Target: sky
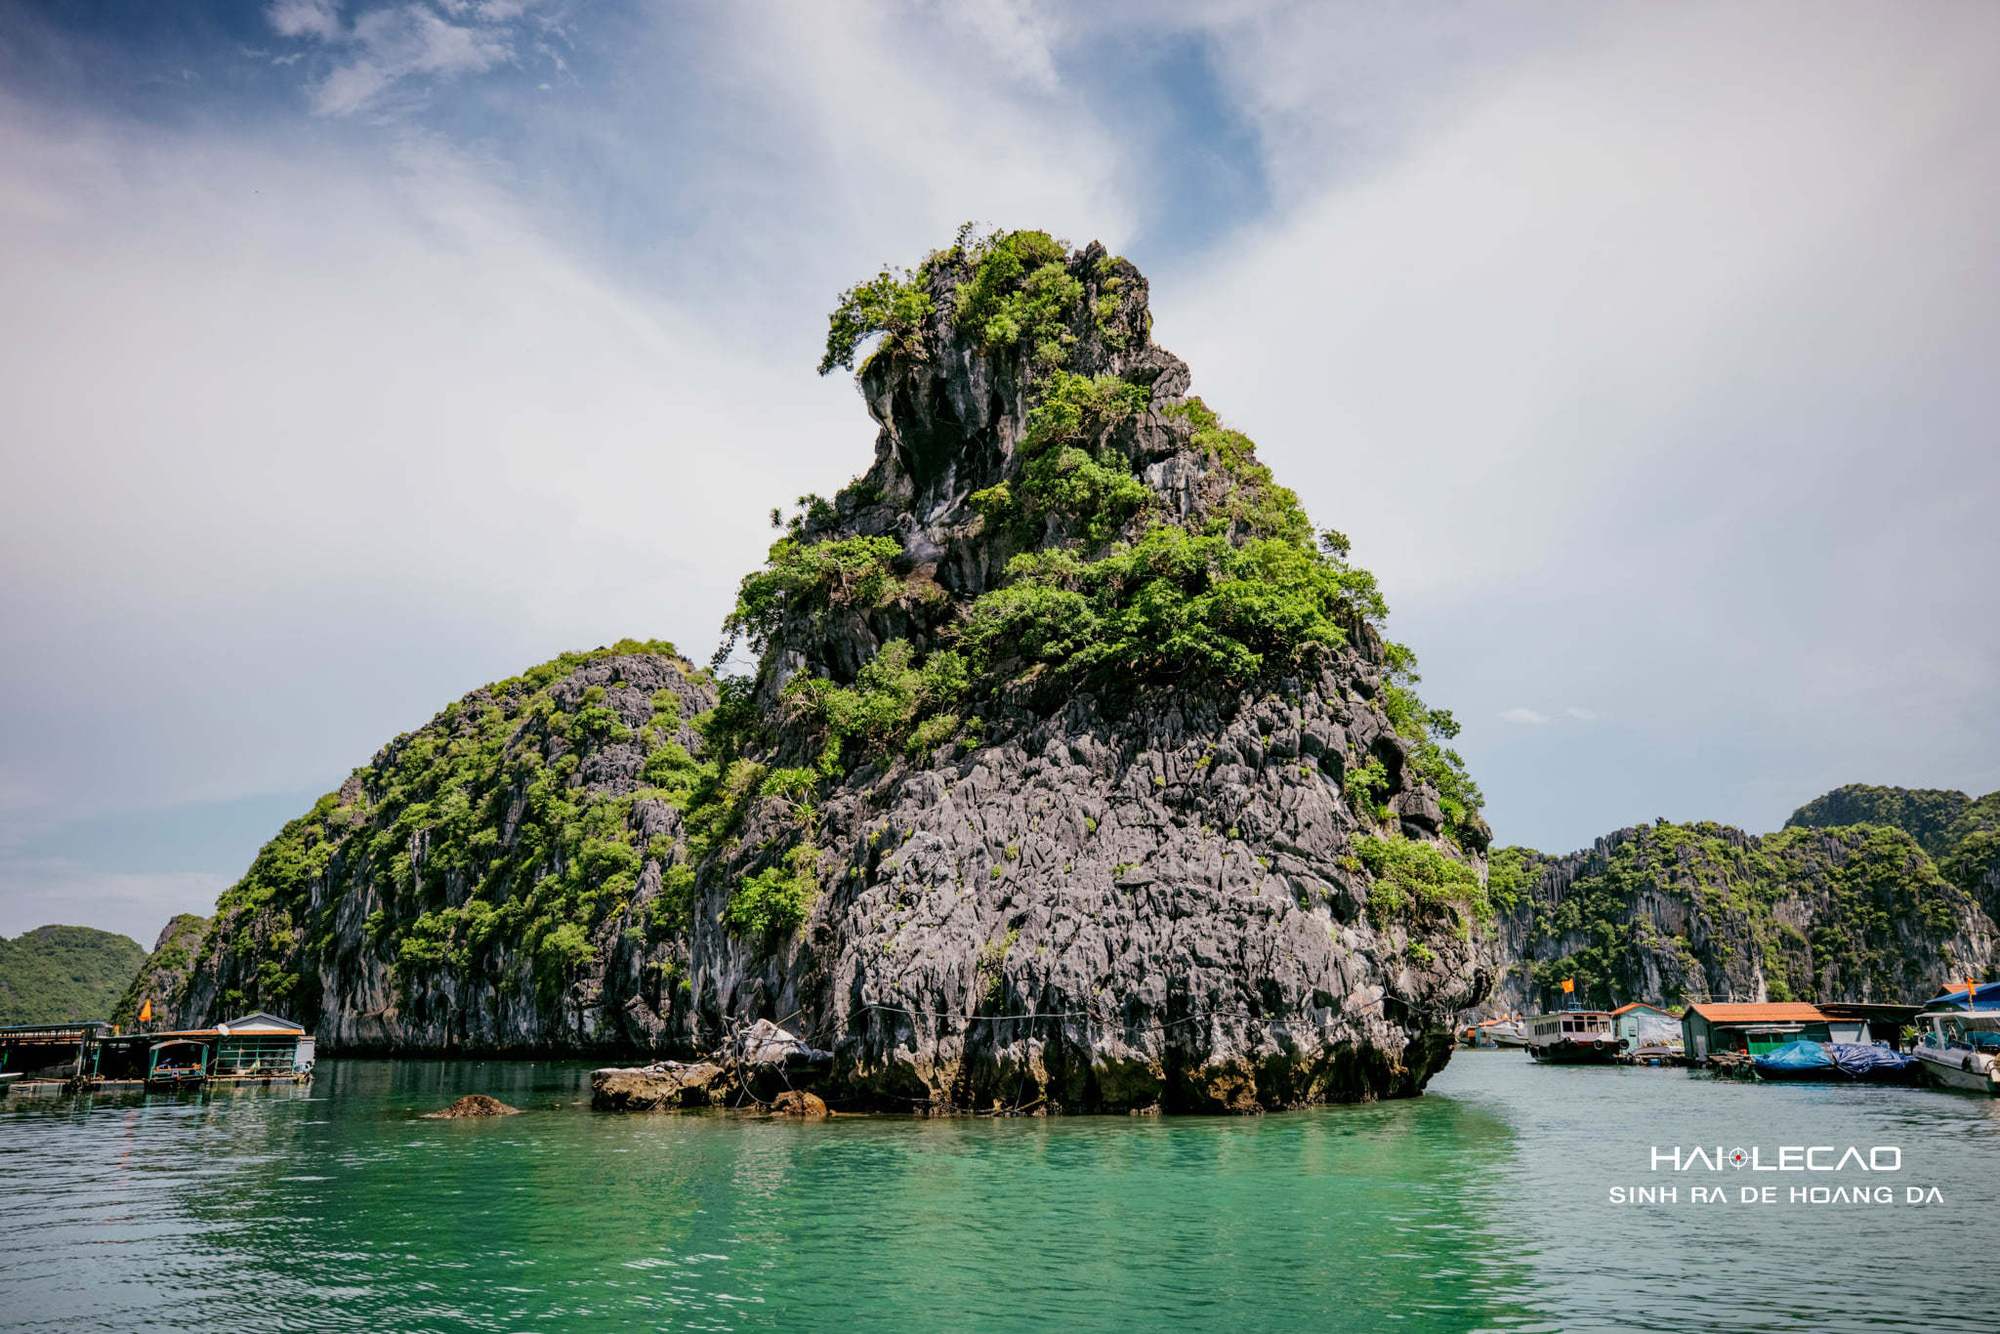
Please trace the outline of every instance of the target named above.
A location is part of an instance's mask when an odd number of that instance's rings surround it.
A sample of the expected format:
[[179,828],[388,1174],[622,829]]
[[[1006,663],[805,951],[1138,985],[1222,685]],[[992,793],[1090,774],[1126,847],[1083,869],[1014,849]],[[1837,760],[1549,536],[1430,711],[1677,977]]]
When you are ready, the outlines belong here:
[[886,262],[912,263],[969,220],[1103,242],[1149,275],[1158,341],[1190,362],[1199,391],[1380,579],[1431,704],[1452,709],[1499,841],[1563,852],[1643,820],[1715,819],[1760,832],[1840,783],[2000,789],[2000,532],[1993,387],[2000,382],[2000,9],[1987,4],[1163,3],[1148,8],[1006,1],[690,6],[533,0],[129,1],[0,7],[0,935],[64,921],[152,939],[173,912],[204,912],[283,822],[453,698],[566,650],[656,636],[705,661],[739,577],[763,558],[770,507],[837,488],[871,461],[873,430],[850,380],[812,373],[836,292]]

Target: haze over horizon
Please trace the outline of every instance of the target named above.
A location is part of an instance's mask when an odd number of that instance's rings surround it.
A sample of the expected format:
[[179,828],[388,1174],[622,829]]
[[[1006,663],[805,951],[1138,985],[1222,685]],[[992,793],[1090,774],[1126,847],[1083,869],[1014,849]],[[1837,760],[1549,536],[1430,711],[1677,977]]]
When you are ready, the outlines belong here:
[[469,690],[570,649],[657,635],[706,660],[738,578],[763,558],[771,506],[836,489],[870,459],[874,431],[847,377],[813,375],[836,292],[884,262],[913,263],[968,219],[1102,241],[1148,274],[1159,342],[1192,366],[1196,388],[1380,579],[1432,703],[1454,710],[1498,840],[1563,852],[1656,816],[1775,829],[1796,806],[1841,783],[2000,789],[1995,445],[1985,416],[2000,362],[2000,147],[2000,10],[1968,4],[1723,6],[1166,4],[1143,26],[1113,8],[1005,2],[709,10],[506,0],[276,0],[268,5],[22,4],[0,11],[0,270],[9,304],[0,595],[0,936],[62,921],[152,938],[173,912],[206,912],[266,839],[385,743]]

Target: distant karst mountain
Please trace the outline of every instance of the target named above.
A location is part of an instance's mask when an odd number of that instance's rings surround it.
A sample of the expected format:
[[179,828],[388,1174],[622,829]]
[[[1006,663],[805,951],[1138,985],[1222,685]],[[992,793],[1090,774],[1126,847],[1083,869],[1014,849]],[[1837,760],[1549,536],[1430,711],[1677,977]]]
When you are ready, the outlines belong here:
[[0,1025],[78,1020],[105,1020],[147,954],[139,943],[123,935],[81,926],[47,925],[10,940],[0,937]]
[[1989,976],[2000,942],[2000,792],[1976,800],[1961,792],[1848,785],[1805,804],[1778,833],[1758,836],[1710,822],[1642,826],[1609,834],[1589,849],[1559,857],[1511,846],[1492,852],[1489,892],[1499,912],[1483,944],[1499,982],[1485,1010],[1522,1009],[1557,1003],[1559,982],[1573,977],[1586,1003],[1787,1000],[1916,1003],[1969,974]]
[[1488,920],[1480,794],[1449,745],[1457,724],[1416,696],[1413,655],[1381,635],[1387,604],[1338,531],[1318,531],[1244,438],[1189,392],[1189,367],[1152,342],[1147,280],[1125,259],[1030,232],[964,234],[911,271],[885,271],[842,295],[820,371],[852,366],[877,433],[865,470],[831,499],[806,497],[741,592],[724,629],[758,657],[753,676],[720,680],[653,642],[572,654],[472,693],[394,743],[277,836],[223,898],[170,1009],[182,1023],[261,1006],[313,1025],[330,1051],[700,1050],[759,1016],[785,1022],[836,1057],[826,1096],[851,1106],[1254,1109],[1417,1093],[1448,1056],[1450,1016],[1482,994],[1475,933]]
[[1859,825],[1888,826],[1908,832],[1933,857],[1941,856],[1948,844],[1949,831],[1974,803],[1967,794],[1955,790],[1915,789],[1849,784],[1829,792],[1799,808],[1787,819],[1786,828],[1838,828]]

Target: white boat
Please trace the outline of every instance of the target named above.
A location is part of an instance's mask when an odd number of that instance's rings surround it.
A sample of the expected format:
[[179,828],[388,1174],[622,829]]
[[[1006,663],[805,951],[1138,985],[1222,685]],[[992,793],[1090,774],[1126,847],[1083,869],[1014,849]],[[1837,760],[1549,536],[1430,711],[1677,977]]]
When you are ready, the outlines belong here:
[[1481,1026],[1482,1031],[1491,1041],[1494,1046],[1505,1048],[1522,1048],[1528,1046],[1528,1039],[1526,1031],[1518,1020],[1509,1019],[1492,1021]]
[[1528,1020],[1527,1049],[1533,1060],[1552,1063],[1609,1063],[1622,1047],[1621,1040],[1616,1036],[1613,1016],[1606,1011],[1568,1010],[1533,1016]]
[[1934,999],[1915,1020],[1922,1036],[1914,1051],[1928,1080],[1940,1086],[2000,1096],[2000,1008],[1987,1008],[1980,1003],[2000,999],[2000,984],[1986,984],[1972,990],[1962,1001],[1951,999],[1953,992]]

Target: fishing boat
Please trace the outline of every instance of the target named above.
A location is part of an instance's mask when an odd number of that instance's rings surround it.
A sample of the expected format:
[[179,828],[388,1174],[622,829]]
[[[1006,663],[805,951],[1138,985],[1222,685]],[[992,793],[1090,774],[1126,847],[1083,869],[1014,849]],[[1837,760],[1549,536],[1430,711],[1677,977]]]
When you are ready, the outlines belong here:
[[1926,1077],[1937,1086],[2000,1095],[2000,983],[1970,984],[1952,988],[1930,1001],[1916,1019],[1921,1036],[1915,1051]]
[[1461,1045],[1470,1048],[1518,1048],[1526,1045],[1526,1034],[1517,1017],[1502,1017],[1468,1024],[1459,1032],[1458,1039]]
[[1531,1016],[1528,1022],[1526,1045],[1531,1058],[1545,1063],[1610,1063],[1621,1049],[1622,1043],[1615,1033],[1611,1012],[1578,1009]]

